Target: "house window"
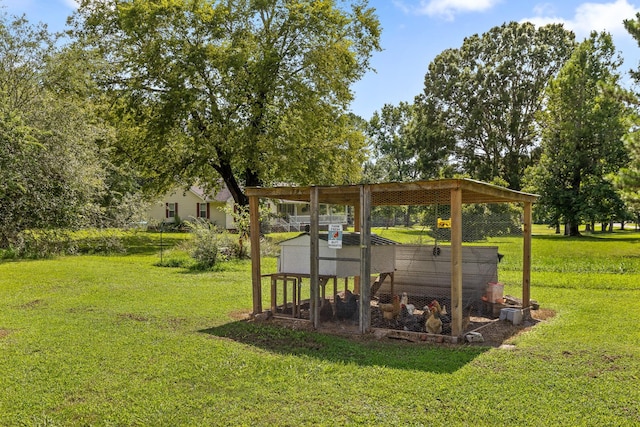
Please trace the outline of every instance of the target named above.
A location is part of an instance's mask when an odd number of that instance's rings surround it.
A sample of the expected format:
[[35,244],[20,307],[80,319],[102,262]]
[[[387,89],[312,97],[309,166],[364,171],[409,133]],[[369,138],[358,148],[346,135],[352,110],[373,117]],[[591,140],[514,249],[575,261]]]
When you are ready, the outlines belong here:
[[208,203],[198,203],[198,218],[208,218]]
[[166,203],[166,218],[175,218],[177,215],[177,203]]

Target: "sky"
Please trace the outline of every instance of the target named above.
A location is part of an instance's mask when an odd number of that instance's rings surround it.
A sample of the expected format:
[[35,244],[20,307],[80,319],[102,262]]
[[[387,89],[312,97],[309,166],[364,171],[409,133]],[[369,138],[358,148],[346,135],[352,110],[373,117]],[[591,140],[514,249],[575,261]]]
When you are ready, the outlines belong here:
[[[537,25],[552,23],[563,23],[565,28],[574,31],[578,40],[584,40],[592,30],[607,31],[612,34],[616,47],[626,61],[620,71],[626,76],[629,69],[638,67],[640,59],[640,46],[625,30],[622,23],[623,19],[633,19],[640,10],[640,0],[556,0],[552,1],[536,0],[369,0],[369,5],[375,9],[382,28],[381,43],[383,51],[374,53],[371,64],[375,71],[370,71],[353,86],[355,97],[352,107],[353,112],[367,120],[386,104],[396,105],[402,101],[413,102],[414,97],[422,92],[424,76],[431,61],[445,49],[461,47],[465,37],[484,33],[495,27],[511,21],[522,22],[529,21]],[[8,15],[25,15],[29,21],[46,23],[51,31],[64,30],[66,19],[76,8],[76,0],[0,0],[0,4]]]

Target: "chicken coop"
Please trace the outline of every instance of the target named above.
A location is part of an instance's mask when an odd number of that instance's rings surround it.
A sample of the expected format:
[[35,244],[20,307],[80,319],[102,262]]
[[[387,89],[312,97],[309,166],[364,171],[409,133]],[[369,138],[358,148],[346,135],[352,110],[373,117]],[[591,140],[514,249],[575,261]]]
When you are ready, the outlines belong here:
[[[275,313],[286,312],[296,317],[303,317],[301,313],[303,281],[311,278],[310,261],[311,237],[309,233],[303,233],[295,237],[279,243],[280,253],[278,260],[277,273],[269,275],[272,281],[271,309]],[[355,289],[360,272],[360,234],[355,232],[341,234],[339,247],[332,247],[328,232],[318,234],[318,245],[319,257],[318,272],[321,302],[329,297],[334,303],[338,292],[338,279],[344,282],[344,288],[345,292],[349,291],[349,279]],[[394,274],[395,268],[395,254],[396,242],[376,235],[371,235],[371,273],[384,277]],[[282,290],[282,305],[278,305],[277,298],[277,290],[280,286]],[[332,291],[329,296],[326,287],[332,280],[333,284]],[[286,292],[291,284],[290,301]]]
[[[315,328],[321,325],[327,283],[333,281],[335,295],[338,277],[354,277],[353,293],[357,294],[358,304],[357,323],[360,334],[370,332],[378,316],[403,316],[409,308],[423,313],[423,324],[404,326],[453,337],[452,342],[463,333],[463,319],[469,306],[482,300],[488,284],[497,281],[498,264],[501,258],[497,246],[478,246],[486,234],[488,218],[518,214],[508,227],[521,238],[522,308],[526,312],[530,307],[531,229],[531,209],[538,196],[468,179],[445,179],[429,181],[333,186],[246,188],[250,204],[253,314],[263,313],[262,278],[269,275],[272,280],[282,279],[286,290],[288,280],[298,280],[288,275],[302,275],[308,280],[309,304],[309,320]],[[309,232],[289,243],[284,243],[277,273],[262,274],[260,255],[260,234],[252,231],[260,228],[259,204],[269,199],[308,203],[311,216]],[[423,225],[433,240],[429,245],[380,245],[371,231],[373,210],[381,207],[421,207]],[[356,240],[345,245],[349,253],[329,253],[325,247],[325,233],[320,233],[319,204],[350,206],[354,214],[354,233],[347,238]],[[448,328],[428,329],[425,322],[427,315],[431,321],[435,312],[446,312],[449,318]],[[337,258],[348,272],[338,272]],[[377,252],[386,246],[394,252]],[[275,297],[272,285],[272,310]],[[388,262],[381,268],[379,262]],[[499,232],[506,232],[506,225]]]

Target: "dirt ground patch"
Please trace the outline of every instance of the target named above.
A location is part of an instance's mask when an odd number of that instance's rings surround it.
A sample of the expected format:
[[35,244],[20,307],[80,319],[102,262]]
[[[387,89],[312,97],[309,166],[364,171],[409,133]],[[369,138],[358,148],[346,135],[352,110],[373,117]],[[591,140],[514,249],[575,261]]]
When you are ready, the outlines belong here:
[[[478,331],[482,336],[482,342],[464,343],[470,345],[498,347],[505,344],[509,344],[510,340],[520,334],[529,330],[538,324],[554,316],[555,311],[547,309],[531,310],[531,319],[524,319],[520,325],[513,325],[511,321],[472,316],[465,319],[465,329],[463,336],[472,331]],[[358,341],[381,339],[390,339],[375,333],[363,335],[358,332],[358,325],[357,321],[345,320],[347,321],[330,321],[321,323],[317,332],[341,336]],[[279,317],[271,317],[267,319],[257,319],[266,321],[271,324],[291,329],[313,331],[314,329],[311,323],[307,320]],[[417,338],[408,340],[416,342],[422,341],[439,342],[438,340],[423,340]]]
[[522,324],[514,325],[510,321],[471,317],[469,325],[465,331],[478,331],[482,336],[484,341],[479,343],[471,343],[474,345],[480,345],[498,347],[504,344],[508,344],[510,340],[520,334],[529,330],[539,323],[555,316],[555,311],[547,309],[541,309],[537,310],[531,310],[531,318],[523,320]]

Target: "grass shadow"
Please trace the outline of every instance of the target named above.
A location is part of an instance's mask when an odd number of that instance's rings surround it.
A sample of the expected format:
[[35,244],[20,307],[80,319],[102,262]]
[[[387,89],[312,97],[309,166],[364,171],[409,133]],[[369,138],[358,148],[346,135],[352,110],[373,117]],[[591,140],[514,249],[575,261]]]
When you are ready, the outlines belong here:
[[636,243],[640,242],[640,232],[632,231],[617,231],[613,233],[605,232],[598,232],[583,234],[580,236],[566,236],[562,234],[544,235],[534,235],[531,237],[535,240],[553,241],[562,242],[592,242],[615,241],[630,243]]
[[242,320],[215,327],[201,330],[199,332],[235,341],[243,344],[257,347],[277,354],[301,356],[324,360],[336,363],[353,364],[360,366],[382,366],[391,368],[439,373],[453,373],[469,363],[477,357],[487,351],[489,347],[450,345],[419,344],[397,340],[388,340],[384,341],[360,336],[350,338],[314,331],[295,329],[271,323]]

